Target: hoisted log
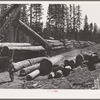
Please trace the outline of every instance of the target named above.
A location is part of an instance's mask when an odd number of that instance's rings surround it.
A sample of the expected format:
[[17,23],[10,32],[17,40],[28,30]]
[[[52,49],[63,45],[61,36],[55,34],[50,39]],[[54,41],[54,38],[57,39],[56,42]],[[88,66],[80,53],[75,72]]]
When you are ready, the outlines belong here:
[[38,64],[34,64],[31,66],[27,67],[20,70],[20,74],[21,76],[25,76],[26,75],[39,68],[40,64],[41,63],[36,63]]
[[38,58],[34,58],[21,61],[16,63],[12,63],[13,67],[14,65],[14,70],[15,72],[18,71],[23,68],[30,66],[39,62],[44,59],[46,59],[46,57],[36,57]]
[[7,47],[9,46],[14,47],[12,46],[17,47],[21,48],[19,47],[25,47],[23,46],[27,47],[28,45],[28,47],[32,45],[29,43],[12,43],[2,42],[4,43],[0,43],[0,47],[8,46]]
[[25,24],[20,20],[19,21],[19,29],[25,32],[25,34],[31,37],[32,38],[36,41],[46,49],[48,50],[49,49],[50,51],[51,47],[47,41],[38,34],[28,26]]
[[43,59],[40,63],[40,65],[39,69],[36,70],[29,74],[28,74],[26,78],[28,79],[26,80],[32,80],[33,79],[40,74],[40,75],[44,76],[42,75],[46,75],[50,73],[52,69],[53,65],[57,64],[60,60],[62,60],[64,56],[62,55],[58,55],[47,59]]

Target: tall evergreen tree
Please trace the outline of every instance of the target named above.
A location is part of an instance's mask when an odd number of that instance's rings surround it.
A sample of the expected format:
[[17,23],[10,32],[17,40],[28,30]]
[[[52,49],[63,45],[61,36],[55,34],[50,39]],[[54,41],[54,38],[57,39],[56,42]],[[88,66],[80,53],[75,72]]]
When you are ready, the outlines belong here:
[[51,36],[52,36],[56,39],[60,39],[63,38],[64,28],[64,19],[65,21],[64,16],[64,12],[65,14],[64,9],[64,5],[62,4],[49,4],[48,11],[48,16],[47,21],[48,19],[47,24],[48,22],[48,27],[46,28],[49,28],[49,32]]
[[98,31],[98,27],[96,23],[94,23],[94,28],[93,32],[94,36],[94,42],[97,42]]
[[[27,5],[24,5],[20,13],[20,19],[27,25],[29,25],[28,16],[28,12]],[[21,42],[29,42],[29,36],[28,36],[22,32],[21,38]]]
[[90,35],[90,41],[93,41],[94,36],[93,35],[93,23],[90,23],[89,27],[90,31],[89,37]]
[[77,7],[76,5],[77,13],[76,11],[77,17],[77,27],[78,33],[81,27],[82,21],[82,16],[80,6],[79,4]]
[[77,26],[76,28],[77,24],[76,19],[77,17],[76,12],[76,8],[74,4],[73,5],[73,17],[72,18],[73,22],[72,35],[73,37],[71,38],[76,39],[77,37]]
[[65,31],[67,34],[66,35],[69,40],[70,36],[69,38],[70,33],[69,35],[70,29],[70,25],[69,27],[70,22],[69,9],[69,8],[66,4],[64,9],[65,13],[65,17],[64,15],[65,21]]
[[40,4],[33,4],[31,5],[32,13],[31,11],[32,15],[31,14],[32,18],[32,28],[40,35],[42,35],[42,31],[43,23],[41,21],[43,12],[42,14],[42,5]]
[[72,5],[70,3],[70,25],[69,23],[70,29],[70,33],[73,28],[73,24],[72,26],[73,21],[72,14],[73,13],[72,10],[73,12]]
[[82,21],[82,16],[80,6],[79,4],[77,7],[76,5],[76,24],[77,34],[77,38],[79,41],[80,37],[80,32]]
[[89,29],[88,19],[87,15],[85,15],[84,24],[84,31],[83,38],[84,40],[88,40],[88,36],[89,37],[88,35]]

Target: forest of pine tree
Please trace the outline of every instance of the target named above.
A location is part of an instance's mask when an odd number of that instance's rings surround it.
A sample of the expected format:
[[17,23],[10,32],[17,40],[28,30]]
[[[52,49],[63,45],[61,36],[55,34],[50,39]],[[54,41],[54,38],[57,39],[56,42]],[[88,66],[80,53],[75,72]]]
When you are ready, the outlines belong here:
[[[86,14],[84,18],[82,16],[82,10],[80,6],[81,5],[69,4],[71,5],[63,4],[49,4],[47,14],[46,27],[43,27],[43,21],[42,23],[43,15],[43,8],[42,4],[26,4],[26,5],[22,7],[20,11],[17,15],[15,19],[19,19],[23,21],[23,22],[29,26],[40,35],[46,39],[52,39],[50,38],[61,40],[67,39],[70,40],[75,40],[80,41],[78,40],[86,41],[90,41],[98,43],[100,43],[100,27],[99,29],[96,23],[88,23],[88,17]],[[8,42],[30,42],[33,46],[35,41],[31,39],[31,37],[25,35],[24,32],[20,31],[18,26],[15,21],[15,23],[14,23],[8,27],[7,28],[3,33],[3,34],[5,37],[3,41]],[[12,4],[0,4],[0,13],[1,15],[5,13],[8,8],[12,6]],[[1,23],[0,28],[6,19],[5,17],[5,20],[2,22]],[[83,21],[83,25],[82,23]]]

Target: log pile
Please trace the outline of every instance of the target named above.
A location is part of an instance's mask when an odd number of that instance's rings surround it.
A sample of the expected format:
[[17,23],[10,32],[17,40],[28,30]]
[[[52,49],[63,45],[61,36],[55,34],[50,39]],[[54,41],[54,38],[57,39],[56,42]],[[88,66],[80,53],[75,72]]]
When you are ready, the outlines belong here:
[[[14,53],[14,61],[18,61],[30,58],[35,57],[45,56],[45,50],[46,52],[45,48],[44,48],[41,46],[31,46],[31,44],[29,43],[11,43],[3,42],[5,43],[0,43],[0,48],[7,47],[8,47],[9,51],[9,56],[13,57],[12,56],[13,51]],[[89,46],[94,44],[93,42],[87,41],[78,41],[80,42],[73,40],[67,41],[69,40],[65,39],[65,46],[64,43],[58,40],[44,40],[48,42],[48,44],[52,46],[52,50],[54,51],[55,50],[59,50],[67,48],[65,49],[69,50],[75,48],[80,48],[81,46],[81,48]]]
[[[49,74],[52,70],[53,66],[54,66],[65,57],[61,55],[56,55],[58,56],[50,57],[40,57],[28,59],[15,63],[13,62],[11,66],[13,66],[14,70],[14,72],[20,71],[20,75],[22,76],[26,76],[27,81],[28,80],[31,80],[35,78],[36,76],[41,75],[43,76]],[[57,71],[58,77],[60,75],[60,71],[61,70]]]
[[[63,55],[59,55],[51,57],[41,57],[33,58],[22,61],[16,63],[12,63],[15,72],[20,71],[20,75],[22,76],[26,76],[26,78],[28,81],[33,79],[38,76],[41,75],[41,76],[48,75],[48,79],[56,78],[63,77],[61,76],[65,77],[69,75],[71,71],[75,71],[73,70],[75,69],[79,66],[81,66],[83,69],[82,65],[85,64],[87,65],[87,67],[90,71],[95,70],[95,68],[94,64],[99,63],[100,61],[100,59],[98,55],[96,54],[98,53],[90,52],[82,52],[82,53],[77,55],[77,56],[66,59],[65,60]],[[63,64],[59,63],[57,63],[61,61],[63,61]],[[91,62],[91,66],[89,65]]]
[[73,47],[72,43],[70,43],[67,41],[66,41],[64,46],[64,43],[58,40],[47,40],[47,42],[51,45],[54,50],[57,49],[62,49],[66,47],[67,48],[73,48]]
[[26,75],[39,68],[40,64],[41,63],[36,63],[38,64],[34,64],[28,67],[24,68],[20,70],[20,74],[21,76],[25,76]]
[[[23,53],[24,52],[28,52],[28,54],[31,58],[32,59],[28,59],[17,62],[13,62],[12,65],[14,68],[14,70],[15,72],[20,71],[20,75],[22,76],[26,76],[27,81],[28,80],[31,80],[38,76],[38,75],[42,75],[43,76],[49,74],[48,77],[49,79],[56,78],[69,75],[72,70],[82,64],[86,64],[89,70],[93,70],[95,69],[94,64],[100,62],[100,60],[97,54],[95,53],[83,53],[69,59],[67,59],[62,63],[64,63],[63,66],[58,64],[58,62],[62,60],[64,56],[60,55],[52,57],[40,57],[40,55],[36,56],[38,58],[33,58],[32,56],[36,54],[41,54],[45,55],[45,48],[44,48],[41,46],[31,46],[31,44],[27,43],[1,43],[0,46],[0,48],[4,48],[7,47],[10,53],[11,52],[15,51],[15,57],[17,51],[20,57],[21,56],[19,52]],[[52,44],[52,50],[58,50],[66,47],[67,48],[72,48],[80,46],[80,44],[84,44],[85,46],[89,45],[93,45],[93,43],[89,42],[78,42],[74,40],[68,41],[67,39],[65,45],[60,41],[56,40],[46,40],[51,46]],[[57,65],[57,67],[56,68],[53,66]],[[92,66],[91,64],[92,61]]]
[[21,61],[16,63],[12,63],[12,64],[14,67],[15,72],[23,68],[25,68],[29,66],[33,66],[32,65],[37,63],[44,59],[46,59],[46,57],[36,57],[38,58],[33,58]]
[[54,48],[59,48],[63,49],[65,46],[67,49],[78,48],[83,48],[96,44],[93,42],[87,41],[83,41],[69,40],[65,39],[65,43],[60,41],[61,40],[45,40]]
[[15,62],[26,59],[30,58],[37,57],[45,56],[45,49],[41,46],[31,46],[31,44],[29,43],[0,43],[0,45],[1,51],[5,51],[2,49],[7,48],[8,51],[6,52],[8,52],[10,57],[12,57],[13,54],[13,58],[14,62]]
[[61,55],[57,55],[59,56],[52,57],[47,59],[43,59],[40,63],[40,65],[39,69],[36,70],[29,74],[28,74],[26,78],[28,79],[26,80],[31,80],[35,78],[36,76],[41,75],[43,76],[49,74],[52,70],[53,65],[58,64],[56,63],[63,59],[63,56]]
[[[83,60],[83,58],[78,55],[75,57],[70,58],[64,61],[64,65],[59,64],[58,62],[63,60],[64,58],[65,57],[61,55],[57,55],[57,56],[45,58],[42,58],[42,60],[39,60],[37,63],[37,59],[34,63],[31,63],[31,66],[28,61],[27,63],[27,59],[26,61],[22,61],[12,65],[15,67],[16,71],[20,70],[20,75],[22,76],[26,76],[27,81],[28,80],[31,80],[40,75],[45,76],[43,75],[48,75],[49,80],[50,79],[54,78],[58,78],[62,76],[66,76],[69,75],[70,72],[73,68],[72,64],[71,66],[71,61],[75,60],[77,61],[75,62],[81,62],[77,64],[78,67],[78,64],[81,64]],[[76,60],[80,60],[81,61],[78,61]],[[75,64],[74,66],[76,66],[76,63]],[[32,62],[31,60],[29,61]],[[33,59],[35,59],[34,57]]]

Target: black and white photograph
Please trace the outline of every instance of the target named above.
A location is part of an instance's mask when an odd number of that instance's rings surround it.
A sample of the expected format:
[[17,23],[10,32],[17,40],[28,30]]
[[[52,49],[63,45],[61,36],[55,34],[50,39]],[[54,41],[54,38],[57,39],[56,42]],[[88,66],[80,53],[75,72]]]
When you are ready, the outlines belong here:
[[40,90],[47,90],[55,93],[61,90],[99,90],[100,88],[100,13],[99,15],[100,7],[100,2],[90,2],[92,1],[84,2],[61,1],[53,2],[45,1],[37,2],[34,1],[30,2],[21,2],[23,3],[18,2],[14,3],[7,2],[0,2],[0,89],[19,89],[24,90],[28,89],[35,90],[39,89]]

